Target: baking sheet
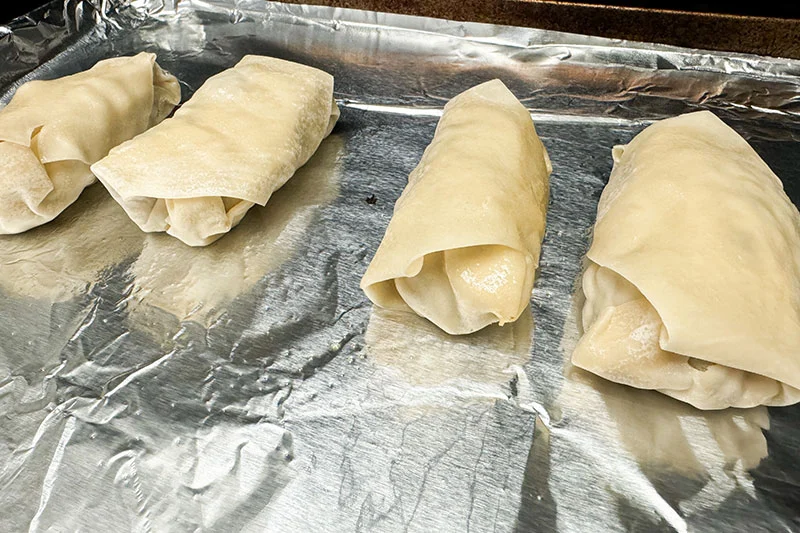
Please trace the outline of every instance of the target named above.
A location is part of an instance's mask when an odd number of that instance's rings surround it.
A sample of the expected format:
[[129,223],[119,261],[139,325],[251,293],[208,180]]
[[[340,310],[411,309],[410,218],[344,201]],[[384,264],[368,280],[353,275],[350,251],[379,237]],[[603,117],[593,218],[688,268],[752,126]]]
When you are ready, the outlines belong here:
[[[627,141],[653,120],[696,109],[712,109],[747,138],[782,179],[793,202],[800,203],[800,62],[633,43],[535,30],[247,0],[94,2],[68,0],[0,29],[0,79],[4,103],[23,80],[71,74],[103,58],[149,50],[181,81],[185,99],[206,79],[251,52],[304,62],[333,73],[343,118],[317,154],[264,208],[254,208],[239,227],[208,248],[192,249],[165,235],[141,233],[99,184],[91,187],[56,221],[21,235],[0,238],[0,531],[501,531],[800,531],[800,411],[798,407],[702,412],[653,392],[628,389],[571,368],[567,362],[577,339],[576,285],[600,193],[611,168],[610,147]],[[516,324],[450,338],[419,317],[376,311],[357,287],[408,176],[431,138],[443,104],[464,88],[499,76],[529,108],[554,166],[547,234],[531,308]]]

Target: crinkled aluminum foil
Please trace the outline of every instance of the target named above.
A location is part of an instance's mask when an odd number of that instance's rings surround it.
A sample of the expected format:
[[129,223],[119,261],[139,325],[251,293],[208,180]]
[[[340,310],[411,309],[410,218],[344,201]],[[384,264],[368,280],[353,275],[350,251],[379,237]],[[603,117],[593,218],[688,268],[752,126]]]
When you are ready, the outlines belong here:
[[[269,531],[751,531],[800,531],[800,408],[701,411],[660,395],[605,382],[567,365],[577,337],[575,289],[600,193],[611,168],[610,147],[627,141],[652,120],[699,108],[712,109],[747,137],[783,180],[792,199],[800,203],[800,62],[632,43],[544,31],[248,0],[145,0],[119,5],[109,0],[67,0],[0,28],[0,81],[4,102],[23,80],[69,74],[110,56],[150,50],[182,81],[185,98],[207,78],[249,53],[273,55],[321,67],[335,75],[342,120],[314,157],[264,208],[254,208],[239,227],[211,247],[191,250],[167,235],[141,233],[99,184],[92,187],[56,221],[24,234],[0,238],[0,531]],[[450,338],[419,317],[375,311],[357,286],[391,216],[393,203],[431,137],[444,102],[470,85],[499,76],[529,107],[554,165],[547,236],[530,312],[514,324]]]

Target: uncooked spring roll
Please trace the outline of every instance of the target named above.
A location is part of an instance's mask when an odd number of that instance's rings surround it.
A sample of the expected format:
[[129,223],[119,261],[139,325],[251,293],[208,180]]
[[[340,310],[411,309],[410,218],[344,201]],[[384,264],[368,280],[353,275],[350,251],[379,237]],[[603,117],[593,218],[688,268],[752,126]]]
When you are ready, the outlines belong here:
[[409,178],[408,184],[395,205],[394,212],[383,239],[361,282],[362,289],[376,305],[390,309],[412,311],[428,319],[450,334],[464,334],[476,331],[492,323],[514,322],[529,304],[544,233],[551,167],[546,151],[537,134],[529,113],[500,80],[493,80],[469,89],[448,102],[437,126],[434,138]]
[[84,188],[96,181],[89,167],[108,153],[111,148],[137,135],[165,118],[180,100],[180,87],[175,77],[163,71],[158,65],[154,53],[141,53],[135,56],[114,58],[101,61],[89,70],[54,80],[36,80],[25,83],[16,92],[8,105],[0,113],[0,234],[19,233],[50,221],[76,200]]
[[340,114],[333,98],[333,77],[318,69],[291,62],[263,56],[245,56],[236,66],[208,79],[174,116],[151,130],[113,149],[107,157],[92,166],[92,170],[139,227],[146,232],[165,232],[192,246],[205,246],[215,241],[236,226],[254,204],[265,205],[274,191],[281,187],[313,154],[321,142],[331,131]]
[[573,355],[574,364],[610,380],[644,389],[654,389],[702,409],[794,404],[800,398],[800,214],[785,193],[781,181],[743,138],[710,112],[702,111],[664,120],[646,128],[627,145],[613,148],[614,168],[600,199],[596,224],[582,285],[586,300],[583,310],[584,334]]

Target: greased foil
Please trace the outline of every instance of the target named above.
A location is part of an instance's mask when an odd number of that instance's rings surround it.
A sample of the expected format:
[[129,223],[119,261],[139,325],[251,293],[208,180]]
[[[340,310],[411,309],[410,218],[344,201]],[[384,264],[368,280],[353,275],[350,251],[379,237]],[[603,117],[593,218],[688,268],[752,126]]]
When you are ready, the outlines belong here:
[[[73,532],[632,531],[800,531],[800,407],[703,412],[661,395],[609,383],[568,366],[579,333],[576,288],[600,193],[611,169],[611,146],[626,142],[653,120],[701,108],[713,110],[746,137],[783,180],[795,204],[800,198],[800,62],[659,46],[536,30],[250,0],[57,1],[0,29],[0,82],[4,103],[26,79],[55,77],[84,69],[103,58],[149,50],[181,80],[185,99],[210,76],[250,53],[281,57],[323,68],[334,75],[343,118],[318,152],[264,208],[255,207],[232,233],[207,248],[193,249],[164,234],[142,234],[100,185],[91,186],[58,220],[24,234],[0,237],[0,530]],[[516,323],[450,338],[419,317],[375,310],[357,286],[391,216],[393,204],[430,139],[445,101],[474,84],[498,77],[529,107],[554,166],[548,228],[531,308]]]

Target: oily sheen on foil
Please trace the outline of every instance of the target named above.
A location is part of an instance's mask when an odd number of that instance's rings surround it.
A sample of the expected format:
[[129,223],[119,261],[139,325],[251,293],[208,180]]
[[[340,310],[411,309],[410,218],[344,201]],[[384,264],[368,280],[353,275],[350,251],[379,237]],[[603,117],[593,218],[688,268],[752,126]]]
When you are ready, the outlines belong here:
[[[91,187],[56,221],[24,234],[0,238],[0,531],[162,532],[543,531],[800,531],[800,411],[799,407],[702,412],[653,392],[628,389],[570,368],[568,361],[578,336],[579,278],[600,193],[611,168],[611,146],[626,142],[653,120],[700,108],[712,109],[744,135],[784,181],[790,198],[800,203],[800,62],[699,51],[526,29],[249,0],[55,2],[0,29],[0,89],[5,103],[21,81],[69,74],[107,57],[149,50],[181,80],[185,99],[208,77],[232,65],[245,54],[266,54],[310,64],[333,73],[343,118],[312,160],[263,208],[254,208],[239,227],[211,247],[195,250],[166,235],[141,233],[99,184]],[[464,89],[497,76],[528,106],[553,163],[552,195],[542,261],[530,309],[516,323],[463,337],[448,337],[420,318],[375,310],[357,286],[410,173],[431,138],[444,102]]]

